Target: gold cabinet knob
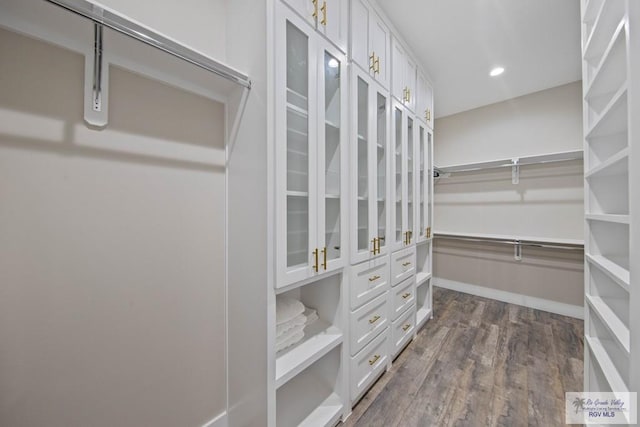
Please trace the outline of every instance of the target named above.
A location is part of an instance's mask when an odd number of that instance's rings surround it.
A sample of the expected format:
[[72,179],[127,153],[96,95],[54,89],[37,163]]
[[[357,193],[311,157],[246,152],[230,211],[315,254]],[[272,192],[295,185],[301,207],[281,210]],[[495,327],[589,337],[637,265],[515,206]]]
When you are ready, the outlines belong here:
[[410,324],[406,324],[402,327],[403,331],[407,332],[406,331],[412,326]]
[[369,320],[369,323],[372,324],[376,323],[380,318],[380,317],[381,316],[377,315],[375,316]]

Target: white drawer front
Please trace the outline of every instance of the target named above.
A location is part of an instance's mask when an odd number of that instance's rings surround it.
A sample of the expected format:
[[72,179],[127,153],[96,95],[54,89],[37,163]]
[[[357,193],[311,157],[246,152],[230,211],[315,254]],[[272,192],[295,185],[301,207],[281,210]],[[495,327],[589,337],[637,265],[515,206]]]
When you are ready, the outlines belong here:
[[391,294],[393,299],[392,310],[392,319],[395,321],[402,313],[406,311],[409,306],[415,303],[416,297],[415,278],[408,279],[400,285],[392,289]]
[[351,400],[354,401],[370,386],[373,381],[386,367],[388,359],[389,333],[388,328],[369,344],[357,355],[351,358],[350,383]]
[[388,257],[382,257],[374,260],[364,262],[355,266],[351,270],[350,301],[351,310],[353,310],[370,301],[384,292],[389,288],[389,277],[390,271]]
[[400,317],[400,318],[393,322],[391,334],[392,336],[392,353],[394,357],[396,356],[413,336],[415,327],[415,312],[416,314],[415,305],[409,310]]
[[391,269],[391,276],[392,286],[396,286],[401,282],[415,273],[416,258],[415,247],[411,247],[392,254]]
[[360,351],[363,347],[386,328],[389,324],[388,313],[388,292],[384,293],[351,314],[351,328],[350,332],[351,340],[351,354],[354,355]]

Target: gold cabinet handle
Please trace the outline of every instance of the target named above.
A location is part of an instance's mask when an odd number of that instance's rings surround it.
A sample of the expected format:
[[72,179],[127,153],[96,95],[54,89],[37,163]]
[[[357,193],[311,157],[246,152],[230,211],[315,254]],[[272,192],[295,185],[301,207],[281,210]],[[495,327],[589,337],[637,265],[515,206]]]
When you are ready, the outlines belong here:
[[427,227],[426,230],[426,236],[427,238],[431,238],[431,227]]
[[406,99],[407,95],[406,94],[407,88],[405,88],[407,87],[403,88],[403,102],[406,102]]
[[404,244],[407,245],[408,245],[408,233],[406,232],[403,233],[404,237]]
[[381,276],[377,275],[375,275],[371,277],[368,279],[371,283],[372,282],[376,281],[381,278]]
[[379,238],[375,238],[376,242],[376,249],[375,249],[377,254],[380,254],[380,238],[378,237]]
[[325,246],[322,250],[323,254],[323,261],[322,266],[325,271],[327,270],[327,249]]
[[429,122],[431,118],[431,113],[430,109],[427,109],[426,112],[426,118],[427,122]]
[[411,244],[412,236],[412,231],[408,231],[407,234],[408,232],[408,244]]
[[407,261],[408,262],[404,262],[402,265],[403,267],[407,267],[407,266],[411,265],[411,262]]
[[370,65],[369,69],[374,71],[375,73],[375,60],[376,56],[375,55],[375,50],[370,56]]
[[411,98],[411,93],[410,88],[407,88],[407,92],[408,96],[407,102],[410,102]]
[[378,239],[374,238],[371,241],[373,248],[371,251],[371,253],[375,255],[376,253],[376,240]]
[[374,357],[368,361],[370,365],[374,365],[380,358],[382,356],[378,355],[374,355]]
[[313,5],[314,7],[314,11],[312,15],[313,18],[317,18],[318,16],[318,0],[312,0]]
[[323,5],[320,10],[323,12],[323,17],[320,23],[325,26],[327,25],[327,4],[325,0],[323,3]]
[[380,58],[378,55],[374,61],[375,68],[374,69],[374,74],[379,74],[380,70]]
[[402,327],[403,331],[407,332],[406,331],[412,326],[410,324],[406,324]]
[[381,318],[379,317],[381,316],[377,315],[375,316],[371,319],[369,321],[370,324],[374,324],[376,322]]
[[401,296],[403,297],[401,298],[406,299],[411,296],[411,293],[406,293]]
[[315,262],[313,268],[316,273],[317,273],[319,269],[318,266],[318,258],[319,252],[317,248],[313,251],[314,259],[315,257]]

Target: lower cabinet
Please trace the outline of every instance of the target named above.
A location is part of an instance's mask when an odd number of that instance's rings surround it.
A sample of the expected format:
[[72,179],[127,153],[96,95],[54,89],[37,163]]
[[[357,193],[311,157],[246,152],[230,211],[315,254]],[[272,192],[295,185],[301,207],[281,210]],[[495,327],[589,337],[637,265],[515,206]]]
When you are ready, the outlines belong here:
[[397,319],[392,323],[391,332],[391,347],[390,351],[394,359],[396,355],[398,355],[414,336],[416,315],[416,307],[414,303],[413,305]]
[[365,345],[389,326],[387,303],[387,292],[386,292],[352,313],[350,329],[351,349],[351,354],[355,356]]
[[350,369],[350,393],[352,405],[364,394],[375,380],[387,367],[389,356],[389,328],[386,328],[382,333],[368,344],[356,355],[351,358]]
[[406,311],[408,307],[415,304],[416,299],[415,276],[410,277],[412,278],[407,279],[399,285],[391,289],[391,300],[390,304],[392,311],[391,319],[396,320],[400,315]]

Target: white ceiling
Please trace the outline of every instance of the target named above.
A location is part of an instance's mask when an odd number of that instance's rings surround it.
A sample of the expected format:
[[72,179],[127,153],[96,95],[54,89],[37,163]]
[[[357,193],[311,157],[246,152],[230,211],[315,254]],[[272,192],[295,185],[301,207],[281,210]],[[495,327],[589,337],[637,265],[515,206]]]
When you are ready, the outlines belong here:
[[[581,79],[580,24],[579,0],[376,0],[408,44],[431,77],[434,87],[436,117],[442,117]],[[489,77],[489,71],[496,65],[504,66],[505,71],[500,77]]]

